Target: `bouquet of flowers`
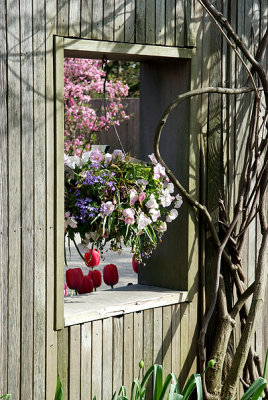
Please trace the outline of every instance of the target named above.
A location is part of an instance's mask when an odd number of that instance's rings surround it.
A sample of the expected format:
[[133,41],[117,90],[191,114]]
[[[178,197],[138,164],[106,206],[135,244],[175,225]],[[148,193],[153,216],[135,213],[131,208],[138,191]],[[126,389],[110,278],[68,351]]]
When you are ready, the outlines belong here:
[[75,234],[79,233],[83,245],[90,248],[97,247],[101,252],[108,241],[111,250],[121,252],[123,244],[131,247],[131,251],[138,262],[149,257],[157,245],[167,228],[166,222],[170,222],[178,216],[178,209],[182,203],[181,195],[173,196],[174,186],[169,180],[164,169],[156,160],[153,154],[149,156],[151,162],[138,164],[132,161],[129,156],[124,156],[121,150],[116,150],[111,154],[102,154],[99,149],[95,149],[78,156],[65,156],[65,234],[73,241],[79,252],[79,248],[75,241]]

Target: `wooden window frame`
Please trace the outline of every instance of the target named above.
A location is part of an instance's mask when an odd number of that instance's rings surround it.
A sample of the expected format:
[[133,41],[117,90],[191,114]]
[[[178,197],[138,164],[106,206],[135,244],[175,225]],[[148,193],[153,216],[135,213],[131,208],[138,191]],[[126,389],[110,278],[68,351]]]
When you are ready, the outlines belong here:
[[[162,59],[175,59],[182,58],[191,60],[196,50],[189,48],[169,47],[150,45],[143,45],[81,39],[73,39],[56,36],[54,38],[54,93],[55,127],[55,331],[70,325],[107,317],[108,316],[131,312],[153,307],[157,300],[157,307],[170,304],[174,304],[185,301],[190,299],[186,292],[175,291],[156,288],[147,290],[153,294],[148,300],[146,304],[140,302],[138,298],[133,298],[133,303],[125,307],[122,301],[118,300],[118,306],[111,310],[104,307],[102,312],[89,315],[90,311],[84,313],[84,316],[75,318],[72,313],[67,317],[67,323],[64,318],[64,239],[64,129],[64,57],[93,58],[101,58],[104,54],[109,59],[138,61]],[[188,234],[191,248],[197,247],[195,229],[191,221]],[[198,160],[194,159],[190,160],[191,168],[195,170],[194,175],[191,171],[189,175],[193,181],[191,186],[196,189],[196,179]],[[193,121],[190,123],[193,140],[191,140],[190,147],[196,148],[198,145],[195,135],[196,130]],[[194,275],[189,277],[189,285],[191,285],[194,279]],[[139,291],[144,294],[139,286],[142,285],[137,285]],[[123,297],[126,290],[122,289]],[[192,74],[193,66],[191,66],[191,76]],[[146,286],[142,289],[146,291]]]

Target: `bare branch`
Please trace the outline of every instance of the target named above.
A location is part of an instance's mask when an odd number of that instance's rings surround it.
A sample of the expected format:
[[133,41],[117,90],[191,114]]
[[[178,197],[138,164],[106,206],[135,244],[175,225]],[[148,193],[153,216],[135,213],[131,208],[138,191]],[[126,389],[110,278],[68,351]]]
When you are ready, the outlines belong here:
[[230,314],[233,319],[235,319],[236,316],[243,306],[247,300],[252,294],[254,290],[254,281],[242,294],[237,301],[232,310]]

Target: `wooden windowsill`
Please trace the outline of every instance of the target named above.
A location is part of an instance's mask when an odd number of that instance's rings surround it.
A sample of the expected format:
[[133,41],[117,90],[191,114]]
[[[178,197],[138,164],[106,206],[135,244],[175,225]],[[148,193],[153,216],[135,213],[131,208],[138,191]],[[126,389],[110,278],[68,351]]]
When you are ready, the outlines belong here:
[[88,295],[82,295],[64,298],[64,325],[68,326],[120,315],[152,308],[187,302],[187,291],[178,291],[138,284],[111,290],[94,292]]

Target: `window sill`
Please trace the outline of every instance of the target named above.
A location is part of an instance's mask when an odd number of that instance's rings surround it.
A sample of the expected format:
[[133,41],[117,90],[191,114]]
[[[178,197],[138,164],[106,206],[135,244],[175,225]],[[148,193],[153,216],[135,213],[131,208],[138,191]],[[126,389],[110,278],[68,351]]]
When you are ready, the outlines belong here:
[[171,305],[186,302],[188,293],[185,291],[178,291],[138,284],[111,290],[94,292],[89,295],[82,295],[64,298],[64,323],[65,327],[106,318],[144,310],[146,309]]

